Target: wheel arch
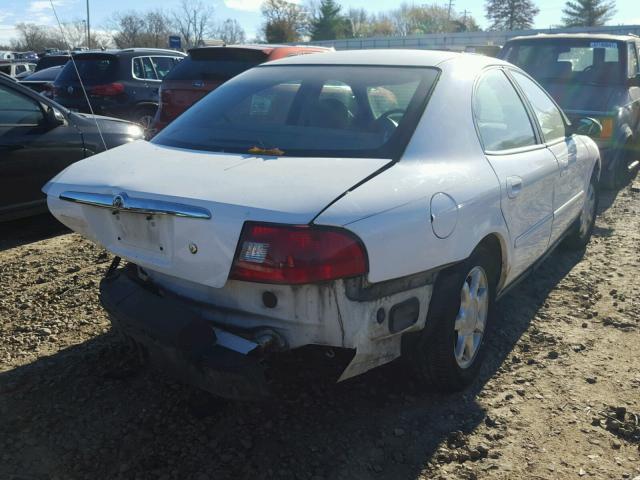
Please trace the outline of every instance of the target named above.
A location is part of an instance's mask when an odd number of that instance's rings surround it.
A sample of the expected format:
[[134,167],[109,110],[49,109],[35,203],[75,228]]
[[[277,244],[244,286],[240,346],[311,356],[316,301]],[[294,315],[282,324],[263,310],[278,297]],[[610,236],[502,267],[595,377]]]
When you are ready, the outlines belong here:
[[480,247],[483,247],[490,251],[498,266],[498,276],[495,287],[497,293],[504,287],[504,282],[507,276],[508,254],[506,239],[497,232],[493,232],[486,235],[478,244],[475,248],[474,251]]

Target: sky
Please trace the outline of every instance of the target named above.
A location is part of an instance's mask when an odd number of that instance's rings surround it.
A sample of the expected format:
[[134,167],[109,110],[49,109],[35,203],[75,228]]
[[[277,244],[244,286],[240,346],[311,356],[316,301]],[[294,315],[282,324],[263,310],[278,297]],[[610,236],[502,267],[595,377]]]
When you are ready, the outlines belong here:
[[[7,44],[16,34],[14,27],[18,22],[30,22],[45,25],[55,25],[55,20],[50,4],[50,0],[0,0],[0,44]],[[261,0],[202,0],[215,8],[217,20],[222,21],[228,18],[236,18],[246,31],[248,40],[255,37],[260,28],[262,21],[260,13]],[[92,28],[105,29],[108,20],[115,12],[133,9],[141,11],[158,8],[170,11],[178,5],[179,0],[89,0]],[[548,28],[561,22],[563,2],[558,0],[534,0],[541,12],[535,17],[534,28]],[[627,24],[640,24],[640,0],[617,0],[617,13],[610,25]],[[86,0],[53,0],[60,20],[64,22],[85,18],[86,12],[85,8]],[[371,12],[385,11],[397,7],[401,0],[338,0],[345,10],[351,7],[363,8]],[[473,16],[482,28],[487,27],[484,9],[485,0],[453,0],[453,8],[459,12],[466,10]],[[448,0],[433,1],[407,0],[409,4],[437,3],[444,5]]]

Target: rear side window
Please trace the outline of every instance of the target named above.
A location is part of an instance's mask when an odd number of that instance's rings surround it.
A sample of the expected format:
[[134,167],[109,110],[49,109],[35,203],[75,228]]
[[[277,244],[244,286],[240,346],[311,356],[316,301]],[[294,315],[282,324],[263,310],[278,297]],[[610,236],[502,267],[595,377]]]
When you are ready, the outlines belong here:
[[525,94],[534,110],[536,116],[542,130],[544,138],[547,142],[566,137],[566,128],[562,114],[558,108],[545,92],[536,84],[524,75],[516,71],[511,71],[514,78]]
[[43,119],[43,114],[39,104],[30,98],[4,86],[0,86],[0,126],[36,126]]
[[[118,58],[112,55],[80,55],[75,57],[75,63],[83,83],[91,85],[105,84],[116,80],[118,69]],[[69,61],[65,66],[55,82],[58,83],[75,83],[78,81],[74,66],[74,62]]]
[[497,68],[484,73],[478,83],[474,94],[473,107],[476,122],[485,151],[498,151],[535,145],[536,141],[533,128],[525,107],[513,86],[504,73]]
[[151,58],[147,57],[139,57],[133,59],[133,71],[134,77],[138,79],[149,80],[158,80]]
[[9,65],[0,65],[0,72],[4,73],[8,75],[11,75],[11,66]]
[[221,47],[191,49],[188,57],[178,63],[166,76],[166,80],[184,80],[191,81],[195,80],[216,81],[223,82],[241,73],[262,63],[267,60],[267,54],[259,50],[249,50]]

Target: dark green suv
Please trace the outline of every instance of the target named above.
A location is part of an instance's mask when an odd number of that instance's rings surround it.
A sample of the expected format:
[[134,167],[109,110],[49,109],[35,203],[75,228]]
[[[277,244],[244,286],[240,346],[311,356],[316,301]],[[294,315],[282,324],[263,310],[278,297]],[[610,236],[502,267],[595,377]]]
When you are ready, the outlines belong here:
[[602,132],[594,138],[600,149],[603,169],[601,179],[604,187],[617,188],[628,182],[640,164],[640,37],[632,35],[578,34],[540,34],[535,36],[517,37],[507,42],[499,56],[525,70],[539,82],[553,97],[572,120],[587,116],[596,118],[602,125]]

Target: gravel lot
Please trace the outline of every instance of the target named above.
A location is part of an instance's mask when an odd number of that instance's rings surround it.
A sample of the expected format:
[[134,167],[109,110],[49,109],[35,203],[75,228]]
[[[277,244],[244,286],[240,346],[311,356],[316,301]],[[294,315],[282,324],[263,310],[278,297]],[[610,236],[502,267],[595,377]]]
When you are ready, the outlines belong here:
[[0,479],[8,479],[324,479],[565,479],[569,478],[640,479],[640,194],[628,187],[616,195],[604,196],[594,237],[585,254],[557,252],[501,302],[487,362],[477,383],[463,394],[448,395],[420,392],[405,375],[403,364],[392,364],[337,386],[321,380],[292,385],[281,397],[266,403],[224,402],[139,367],[135,358],[112,331],[97,301],[97,285],[111,258],[106,252],[56,225],[46,216],[0,225]]

